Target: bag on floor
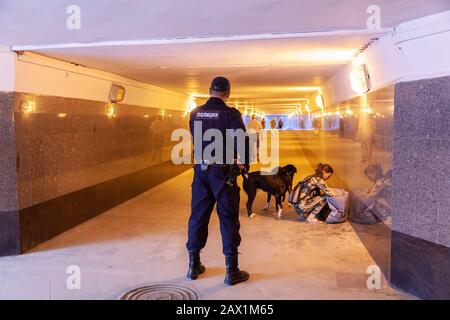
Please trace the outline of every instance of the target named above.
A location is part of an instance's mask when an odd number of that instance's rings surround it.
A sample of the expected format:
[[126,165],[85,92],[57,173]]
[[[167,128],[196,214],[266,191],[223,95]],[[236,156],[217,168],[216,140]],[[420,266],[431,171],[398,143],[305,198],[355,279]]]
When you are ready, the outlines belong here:
[[335,196],[327,198],[327,204],[330,211],[328,215],[325,220],[326,224],[331,224],[342,223],[346,221],[347,216],[346,212],[348,197],[348,193],[342,189],[332,189]]
[[328,215],[328,216],[325,221],[328,224],[333,224],[342,223],[346,221],[346,215],[345,211],[332,205],[333,204],[328,203],[329,209],[330,207],[330,212]]

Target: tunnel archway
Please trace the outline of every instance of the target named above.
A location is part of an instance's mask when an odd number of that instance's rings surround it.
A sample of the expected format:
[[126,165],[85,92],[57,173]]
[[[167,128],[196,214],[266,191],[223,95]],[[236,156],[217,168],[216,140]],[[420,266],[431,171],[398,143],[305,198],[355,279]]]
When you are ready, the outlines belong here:
[[[254,114],[258,121],[265,119],[265,132],[279,136],[279,162],[272,166],[294,164],[298,170],[294,183],[313,173],[318,163],[330,163],[335,170],[328,186],[349,191],[349,221],[335,225],[311,225],[299,220],[294,208],[285,205],[282,221],[275,219],[273,205],[265,212],[266,194],[259,192],[254,205],[257,216],[249,220],[245,208],[246,194],[241,195],[242,263],[254,270],[248,290],[227,291],[214,285],[223,274],[217,218],[213,217],[205,261],[211,266],[208,278],[197,286],[200,297],[213,299],[334,298],[412,298],[394,289],[394,285],[420,298],[448,298],[447,273],[435,267],[449,264],[449,242],[446,210],[448,178],[444,178],[448,168],[448,79],[450,67],[446,54],[449,41],[449,1],[408,2],[400,0],[394,2],[381,1],[383,28],[371,28],[366,24],[368,3],[362,1],[350,9],[345,1],[271,6],[273,11],[253,1],[226,9],[218,25],[195,0],[172,9],[170,1],[157,1],[159,15],[141,1],[141,10],[80,1],[80,10],[92,9],[76,32],[55,25],[65,19],[43,19],[17,2],[0,11],[0,82],[0,268],[11,291],[0,291],[0,297],[47,296],[49,288],[36,285],[36,291],[24,292],[17,279],[31,270],[34,284],[62,278],[68,263],[80,266],[89,277],[87,295],[55,288],[56,297],[112,297],[130,283],[155,282],[160,279],[185,284],[185,243],[192,177],[191,164],[175,165],[171,160],[174,141],[171,134],[178,129],[187,129],[190,112],[207,102],[210,80],[219,74],[231,79],[231,97],[227,104],[239,110],[246,125]],[[375,266],[383,272],[383,287],[374,291],[367,287],[368,270]],[[66,8],[48,3],[48,15],[66,15]],[[202,23],[193,24],[189,13],[194,11]],[[255,24],[242,17],[251,11]],[[251,171],[262,169],[262,164],[252,164]],[[153,19],[142,19],[147,9]],[[16,19],[19,11],[29,19]],[[107,19],[106,12],[121,19]],[[98,283],[106,279],[110,283],[105,286]],[[96,17],[100,8],[105,15]],[[20,268],[11,268],[20,260]]]

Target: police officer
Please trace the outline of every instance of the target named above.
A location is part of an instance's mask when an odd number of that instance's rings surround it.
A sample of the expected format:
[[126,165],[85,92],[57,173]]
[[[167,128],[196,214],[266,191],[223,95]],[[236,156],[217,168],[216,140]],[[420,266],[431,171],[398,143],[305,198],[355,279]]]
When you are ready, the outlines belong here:
[[[197,151],[195,151],[196,164],[194,166],[194,177],[192,187],[191,215],[188,226],[188,240],[186,246],[189,253],[189,268],[187,277],[193,280],[197,279],[199,275],[205,272],[205,268],[200,261],[200,251],[206,244],[208,233],[208,226],[213,208],[217,203],[217,212],[219,217],[223,248],[223,252],[225,256],[226,268],[225,284],[234,285],[249,279],[249,273],[238,269],[238,250],[241,240],[239,232],[240,226],[239,217],[240,189],[237,184],[236,179],[237,175],[230,176],[231,168],[248,169],[248,140],[245,144],[245,154],[240,160],[236,147],[233,151],[233,158],[240,163],[236,165],[226,164],[226,155],[220,156],[223,161],[212,162],[207,159],[203,159],[203,152],[210,142],[202,139],[201,146],[194,146],[196,150],[201,151],[200,159]],[[230,83],[225,77],[217,77],[211,82],[210,93],[210,98],[205,105],[198,107],[191,112],[190,119],[190,129],[196,145],[195,126],[201,125],[202,138],[206,130],[213,128],[221,132],[223,139],[224,150],[226,150],[227,129],[241,130],[246,131],[241,114],[237,109],[227,106],[226,102],[230,95]]]

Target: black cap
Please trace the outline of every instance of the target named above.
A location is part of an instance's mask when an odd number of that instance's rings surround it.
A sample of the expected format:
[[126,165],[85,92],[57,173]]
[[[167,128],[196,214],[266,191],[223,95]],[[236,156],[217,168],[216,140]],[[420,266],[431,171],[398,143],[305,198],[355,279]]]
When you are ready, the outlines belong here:
[[230,84],[229,80],[224,77],[218,77],[214,78],[211,84],[211,89],[215,91],[225,92],[230,90]]

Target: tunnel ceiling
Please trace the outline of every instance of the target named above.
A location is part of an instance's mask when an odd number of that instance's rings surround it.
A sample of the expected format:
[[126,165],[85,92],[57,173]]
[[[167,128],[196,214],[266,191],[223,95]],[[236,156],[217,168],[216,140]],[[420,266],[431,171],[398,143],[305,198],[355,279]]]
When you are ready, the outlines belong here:
[[[226,2],[190,0],[180,1],[168,0],[134,1],[132,6],[129,1],[94,1],[80,0],[75,3],[81,7],[82,21],[82,30],[68,30],[65,25],[67,6],[71,5],[73,1],[41,1],[37,4],[22,0],[10,1],[0,0],[0,44],[12,45],[15,50],[29,50],[51,57],[118,74],[126,77],[199,97],[206,96],[210,80],[217,75],[228,76],[232,82],[232,103],[250,107],[266,113],[284,113],[293,111],[303,99],[308,99],[342,66],[350,61],[355,52],[365,44],[382,33],[370,33],[366,31],[367,7],[373,4],[371,0],[317,1],[297,1],[259,0],[245,1],[231,0]],[[376,3],[381,9],[382,28],[389,28],[407,20],[450,9],[450,0],[381,0]]]
[[[0,45],[37,45],[61,43],[82,43],[139,39],[149,39],[220,36],[277,33],[287,33],[342,30],[357,30],[366,29],[367,7],[375,4],[381,7],[382,28],[389,28],[405,21],[450,9],[450,1],[444,0],[297,0],[288,1],[272,0],[229,0],[225,1],[211,0],[151,0],[94,0],[42,0],[38,1],[22,0],[0,0]],[[66,28],[67,7],[74,4],[81,8],[81,30],[70,30]]]
[[228,77],[232,83],[232,97],[231,102],[240,106],[256,107],[260,112],[289,112],[298,107],[299,103],[309,98],[343,65],[349,62],[360,47],[377,35],[371,34],[358,34],[356,35],[328,36],[301,38],[236,41],[225,41],[201,43],[103,46],[81,48],[47,49],[34,50],[37,53],[90,67],[115,73],[136,80],[152,84],[200,98],[207,95],[211,79],[219,74]]

